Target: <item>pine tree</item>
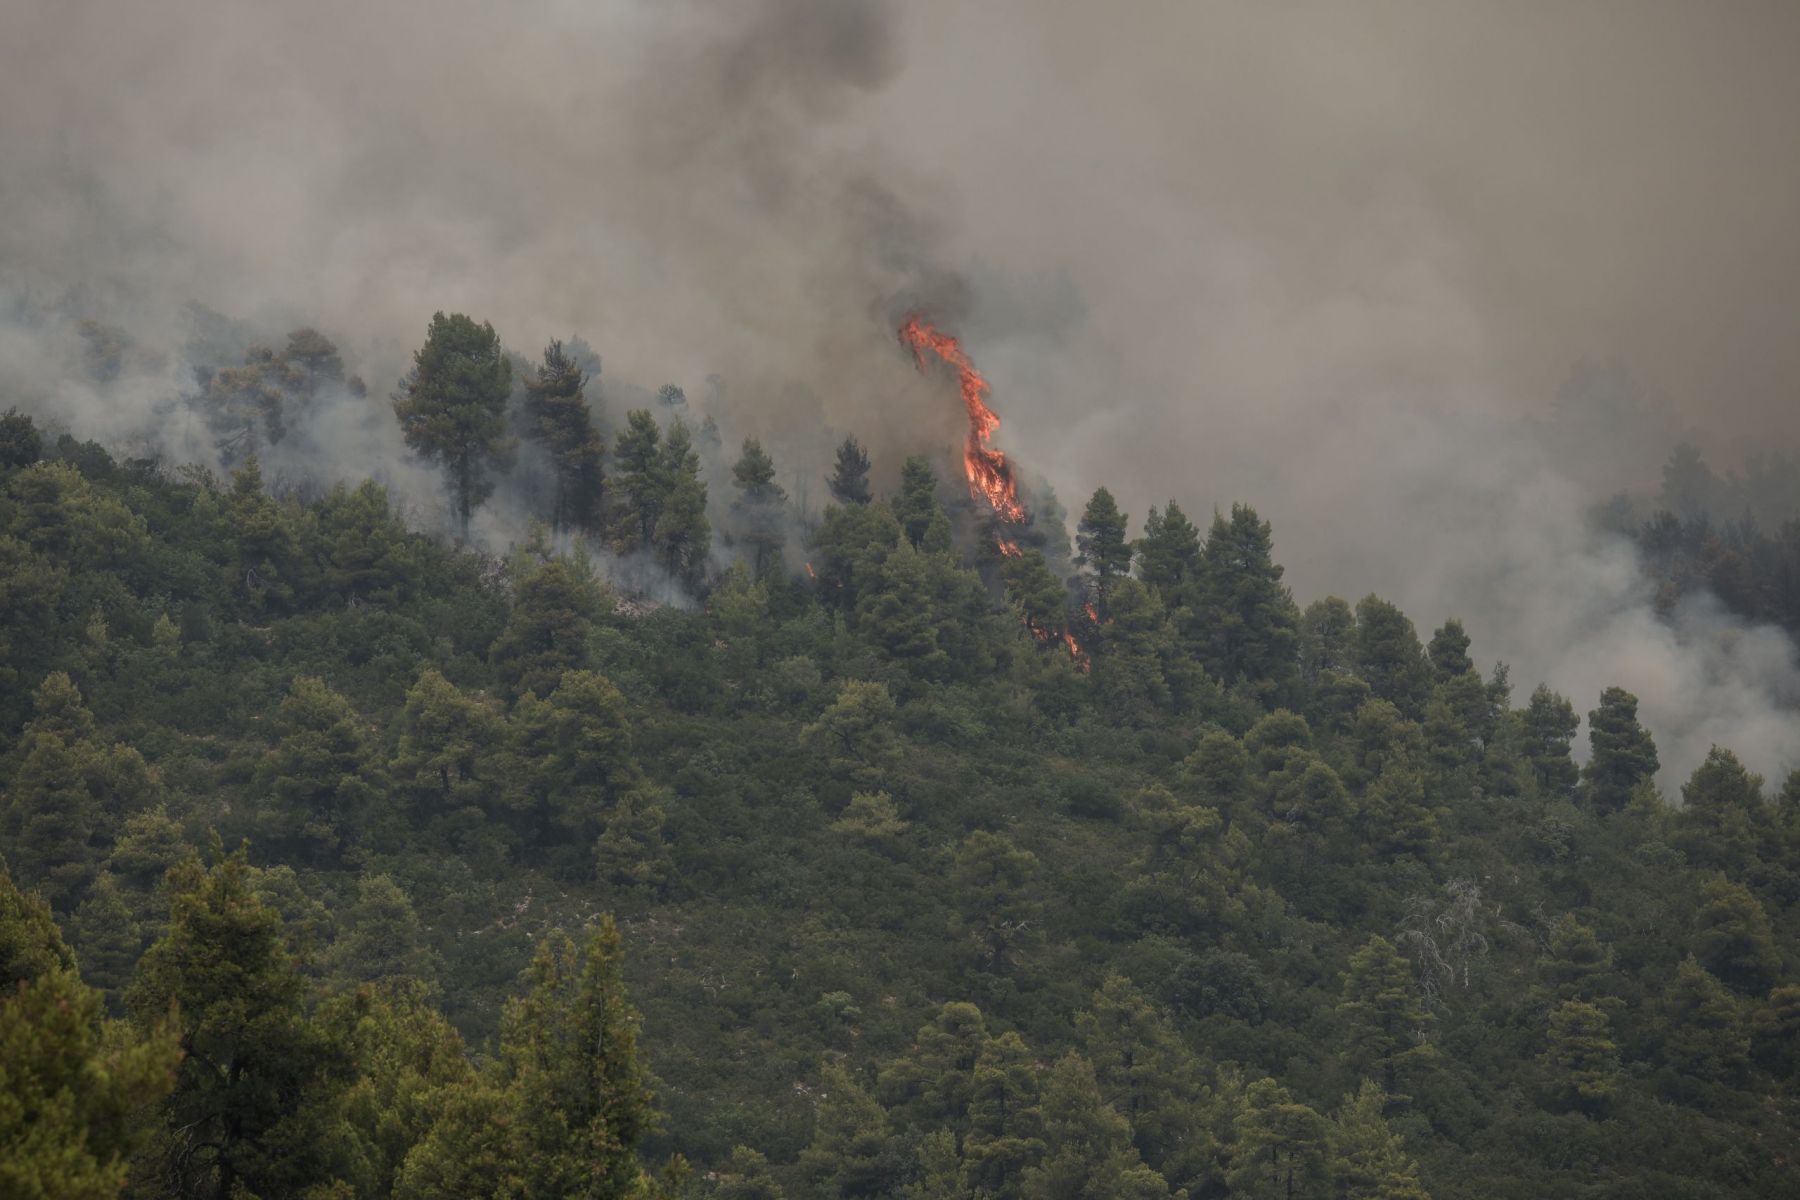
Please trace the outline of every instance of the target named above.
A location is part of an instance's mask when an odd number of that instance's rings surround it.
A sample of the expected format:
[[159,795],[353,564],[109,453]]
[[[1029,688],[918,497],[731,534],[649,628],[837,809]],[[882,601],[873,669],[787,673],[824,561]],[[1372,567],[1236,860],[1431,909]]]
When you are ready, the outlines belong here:
[[1376,697],[1394,704],[1406,717],[1416,720],[1421,716],[1432,678],[1431,668],[1419,643],[1412,621],[1392,604],[1371,594],[1356,606],[1355,660],[1358,671],[1370,685]]
[[312,550],[320,562],[318,582],[324,590],[348,605],[365,602],[397,607],[412,597],[422,573],[422,538],[410,532],[395,511],[386,488],[370,479],[352,489],[338,483],[314,511],[316,522],[312,530]]
[[429,982],[435,980],[442,964],[425,943],[425,930],[407,893],[387,874],[359,878],[355,898],[342,915],[340,929],[327,956],[327,966],[339,980],[355,984],[402,978]]
[[1059,651],[1063,649],[1062,635],[1068,624],[1066,588],[1049,569],[1041,552],[1035,549],[1024,549],[1020,555],[1005,558],[1001,564],[1001,575],[1007,597],[1017,608],[1026,627],[1042,646]]
[[915,547],[921,547],[930,531],[940,523],[948,530],[947,516],[936,497],[937,477],[928,459],[922,456],[910,456],[903,462],[900,493],[893,502],[893,512],[907,540]]
[[1126,535],[1128,519],[1119,509],[1110,492],[1102,486],[1090,498],[1078,525],[1076,565],[1087,569],[1091,599],[1103,618],[1107,614],[1108,600],[1113,580],[1129,573],[1133,552]]
[[1762,995],[1774,984],[1781,974],[1781,961],[1770,919],[1754,893],[1717,873],[1702,884],[1699,909],[1696,914],[1693,952],[1700,965],[1736,992],[1747,995]]
[[560,931],[543,940],[528,971],[529,991],[508,1004],[502,1020],[501,1051],[530,1196],[609,1199],[635,1196],[644,1179],[636,1148],[656,1120],[653,1097],[637,1043],[640,1018],[625,997],[621,974],[623,952],[618,928],[608,914],[580,948]]
[[1662,1033],[1662,1058],[1678,1071],[1701,1079],[1722,1081],[1734,1078],[1748,1060],[1749,1041],[1742,1013],[1730,993],[1690,955],[1677,968],[1675,976],[1664,992],[1659,1014]]
[[1450,618],[1436,631],[1427,647],[1427,654],[1437,679],[1441,682],[1475,672],[1475,667],[1468,654],[1471,641],[1460,621]]
[[1273,560],[1271,526],[1246,505],[1233,505],[1229,519],[1216,513],[1203,550],[1198,575],[1187,591],[1188,621],[1184,637],[1211,676],[1229,684],[1250,681],[1280,682],[1294,674],[1298,659],[1300,614],[1282,580],[1283,568]]
[[599,533],[604,511],[604,441],[594,428],[583,390],[589,379],[559,340],[552,340],[543,351],[543,362],[525,383],[524,411],[534,437],[549,454],[556,480],[551,521],[553,530],[576,529],[590,534]]
[[737,494],[732,503],[733,539],[749,548],[753,578],[762,578],[780,564],[785,538],[782,525],[787,497],[784,489],[775,482],[776,466],[755,438],[746,438],[740,456],[732,470],[733,484]]
[[714,1196],[719,1200],[786,1200],[786,1195],[764,1155],[743,1145],[736,1145],[717,1171]]
[[1138,988],[1121,976],[1111,975],[1093,997],[1088,1010],[1077,1016],[1076,1029],[1084,1054],[1092,1062],[1103,1099],[1131,1124],[1134,1143],[1145,1161],[1175,1184],[1195,1177],[1203,1171],[1214,1150],[1203,1119],[1200,1066],[1169,1021]]
[[1234,1143],[1228,1180],[1232,1195],[1279,1197],[1283,1200],[1324,1200],[1329,1194],[1329,1127],[1323,1116],[1308,1106],[1295,1102],[1287,1089],[1266,1077],[1247,1086],[1243,1107],[1233,1124]]
[[61,911],[71,911],[97,870],[117,821],[157,800],[161,781],[136,750],[121,744],[107,746],[96,736],[94,719],[67,673],[53,671],[33,693],[34,715],[13,750],[13,774],[0,800],[0,825],[11,865]]
[[658,565],[686,587],[697,588],[705,572],[712,541],[712,530],[706,514],[707,486],[700,476],[700,463],[686,423],[678,417],[671,424],[662,449],[662,472],[669,487],[652,538],[653,556]]
[[1572,1000],[1559,1003],[1549,1014],[1546,1045],[1541,1060],[1549,1076],[1549,1094],[1554,1107],[1574,1108],[1595,1116],[1603,1112],[1618,1090],[1619,1068],[1617,1047],[1609,1035],[1607,1012],[1598,1005]]
[[958,912],[954,925],[974,946],[983,969],[1002,974],[1014,964],[1021,946],[1036,936],[1036,919],[1041,907],[1033,887],[1040,866],[1035,855],[1020,849],[1004,835],[978,830],[967,837],[956,851],[950,875]]
[[492,471],[511,462],[512,446],[505,436],[506,410],[511,388],[511,366],[490,323],[478,325],[466,315],[437,313],[433,316],[424,345],[414,354],[414,365],[394,397],[394,410],[409,446],[446,469],[458,530],[466,538],[472,513],[493,491]]
[[1673,817],[1670,841],[1695,864],[1736,871],[1755,857],[1753,824],[1760,823],[1764,810],[1761,777],[1749,772],[1733,752],[1715,745],[1682,788],[1683,806]]
[[1570,702],[1540,683],[1534,691],[1520,718],[1521,754],[1529,765],[1540,796],[1546,799],[1566,799],[1572,796],[1580,774],[1571,756],[1570,747],[1580,724]]
[[865,505],[871,502],[872,496],[868,481],[870,460],[867,452],[853,436],[847,436],[837,449],[835,466],[828,483],[831,496],[839,505]]
[[661,449],[661,431],[650,411],[639,409],[628,412],[626,428],[617,432],[614,449],[615,471],[613,481],[616,498],[612,517],[614,546],[622,553],[648,549],[653,545],[655,529],[671,487],[668,471],[668,461]]
[[834,1064],[825,1068],[820,1083],[812,1141],[800,1154],[797,1166],[800,1175],[812,1183],[815,1195],[849,1198],[890,1196],[903,1164],[886,1112],[851,1076],[843,1066]]
[[1549,955],[1539,958],[1536,965],[1556,999],[1564,1001],[1578,1000],[1598,1004],[1605,1008],[1618,1007],[1609,978],[1612,970],[1613,956],[1611,950],[1599,941],[1593,930],[1579,922],[1573,914],[1564,914],[1550,932]]
[[435,669],[427,667],[407,694],[398,724],[399,738],[390,770],[396,786],[411,796],[421,815],[451,812],[470,806],[492,804],[498,800],[499,782],[490,769],[503,737],[499,716],[482,701],[465,694]]
[[366,829],[367,812],[379,793],[364,721],[344,698],[318,677],[297,677],[276,713],[277,744],[264,754],[254,780],[263,802],[258,806],[258,826],[265,838],[284,855],[314,862],[334,862]]
[[110,1010],[119,1011],[119,1000],[146,945],[141,927],[135,918],[116,876],[103,870],[77,909],[70,924],[70,934],[81,953],[82,973],[86,981],[107,994]]
[[1025,1170],[1045,1153],[1038,1083],[1039,1070],[1032,1052],[1016,1032],[988,1037],[980,1049],[970,1081],[969,1128],[963,1143],[963,1181],[979,1195],[1007,1198],[1018,1196]]
[[1419,1179],[1418,1165],[1405,1151],[1403,1139],[1391,1129],[1383,1115],[1389,1099],[1379,1086],[1366,1079],[1355,1094],[1348,1097],[1332,1118],[1328,1134],[1335,1195],[1343,1200],[1431,1200]]
[[196,860],[183,867],[172,897],[170,930],[144,956],[126,1001],[140,1029],[151,1030],[174,1013],[183,1054],[174,1090],[161,1110],[157,1168],[184,1195],[226,1200],[243,1190],[251,1194],[292,1193],[326,1177],[329,1146],[321,1135],[336,1095],[350,1080],[345,1053],[306,1012],[307,986],[290,952],[281,916],[258,897],[254,872],[242,848],[204,871]]
[[1637,784],[1654,776],[1660,765],[1651,735],[1637,720],[1637,698],[1621,688],[1609,687],[1603,691],[1599,707],[1588,714],[1591,757],[1582,772],[1588,802],[1600,813],[1618,812],[1627,805]]
[[1400,1061],[1421,1044],[1431,1018],[1421,1002],[1410,964],[1394,945],[1377,934],[1350,958],[1337,1011],[1343,1022],[1351,1061],[1359,1070],[1379,1072],[1384,1089],[1391,1094],[1397,1085]]
[[857,629],[883,650],[884,655],[925,678],[940,677],[948,663],[948,655],[938,642],[938,628],[931,591],[927,555],[907,544],[896,547],[881,564],[870,587],[862,592],[857,609]]
[[131,1038],[118,1023],[104,1020],[100,993],[79,981],[72,956],[43,901],[20,892],[0,867],[0,1195],[19,1200],[114,1200],[125,1186],[128,1162],[146,1138],[138,1113],[160,1103],[170,1090],[179,1053],[173,1033],[160,1024]]
[[1356,617],[1349,604],[1339,597],[1331,596],[1311,603],[1303,615],[1300,628],[1300,654],[1302,675],[1309,680],[1317,680],[1325,673],[1348,673],[1355,669]]
[[388,971],[388,979],[340,992],[320,1006],[320,1019],[357,1065],[358,1077],[340,1100],[341,1122],[337,1130],[341,1179],[359,1196],[394,1196],[401,1169],[411,1151],[425,1141],[453,1096],[471,1083],[475,1075],[460,1035],[431,1004],[432,985]]
[[1187,581],[1197,578],[1201,568],[1201,544],[1198,530],[1173,499],[1163,513],[1152,507],[1146,516],[1143,534],[1135,546],[1139,575],[1145,584],[1155,590],[1166,606],[1178,604]]
[[917,1030],[909,1050],[880,1074],[877,1081],[877,1096],[893,1118],[907,1126],[950,1129],[960,1135],[968,1130],[974,1071],[988,1036],[983,1015],[976,1005],[964,1001],[944,1004],[932,1021]]
[[298,542],[284,509],[266,494],[258,458],[252,454],[232,475],[232,486],[228,494],[224,519],[233,551],[227,581],[232,591],[244,597],[251,611],[277,613],[290,609],[304,574]]
[[583,669],[588,661],[588,637],[604,603],[597,586],[582,565],[557,556],[532,564],[527,564],[504,629],[488,651],[498,677],[514,697],[531,691],[543,697],[555,689],[566,671]]
[[1023,1173],[1021,1195],[1026,1200],[1155,1200],[1169,1195],[1166,1180],[1142,1162],[1132,1142],[1132,1125],[1103,1097],[1091,1063],[1079,1054],[1069,1053],[1051,1068],[1043,1085],[1040,1109],[1047,1150],[1041,1162]]

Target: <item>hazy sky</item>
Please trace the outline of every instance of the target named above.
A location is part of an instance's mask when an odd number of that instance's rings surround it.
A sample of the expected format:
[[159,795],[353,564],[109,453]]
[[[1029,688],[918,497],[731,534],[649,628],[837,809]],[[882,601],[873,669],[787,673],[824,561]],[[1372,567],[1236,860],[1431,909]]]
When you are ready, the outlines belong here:
[[[383,396],[436,308],[488,317],[516,349],[578,332],[602,353],[607,378],[688,386],[720,372],[742,427],[782,434],[794,459],[811,434],[858,431],[890,472],[898,452],[955,437],[955,396],[916,375],[892,339],[895,316],[920,303],[962,334],[993,382],[1003,445],[1076,507],[1096,483],[1109,484],[1134,516],[1174,495],[1194,513],[1245,499],[1271,518],[1299,598],[1380,589],[1428,625],[1454,613],[1468,620],[1479,652],[1559,680],[1584,709],[1605,681],[1659,691],[1668,720],[1751,722],[1707,690],[1724,652],[1701,617],[1683,642],[1656,650],[1628,555],[1588,542],[1579,515],[1594,491],[1654,476],[1670,437],[1694,431],[1715,455],[1800,441],[1800,5],[1787,0],[1564,0],[1560,2],[1072,3],[1061,0],[521,0],[294,0],[8,0],[0,17],[0,288],[110,317],[153,344],[179,345],[181,304],[191,298],[275,329],[311,321],[342,340]],[[1547,415],[1572,367],[1584,360],[1621,362],[1651,409],[1641,425],[1547,457],[1519,420]],[[1791,685],[1783,641],[1726,670],[1748,711]],[[122,401],[58,395],[67,420],[100,429]]]

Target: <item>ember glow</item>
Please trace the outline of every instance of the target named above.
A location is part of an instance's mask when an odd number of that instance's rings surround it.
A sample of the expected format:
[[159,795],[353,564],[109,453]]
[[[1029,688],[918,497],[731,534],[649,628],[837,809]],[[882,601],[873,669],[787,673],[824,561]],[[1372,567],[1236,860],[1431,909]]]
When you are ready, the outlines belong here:
[[[970,426],[964,446],[965,470],[972,498],[985,499],[996,514],[1007,523],[1023,523],[1027,517],[1005,454],[989,445],[1001,422],[984,400],[991,389],[955,338],[938,330],[916,313],[899,328],[899,340],[912,351],[916,365],[923,371],[927,351],[956,371]],[[1019,554],[1016,546],[1002,540],[1001,553]]]

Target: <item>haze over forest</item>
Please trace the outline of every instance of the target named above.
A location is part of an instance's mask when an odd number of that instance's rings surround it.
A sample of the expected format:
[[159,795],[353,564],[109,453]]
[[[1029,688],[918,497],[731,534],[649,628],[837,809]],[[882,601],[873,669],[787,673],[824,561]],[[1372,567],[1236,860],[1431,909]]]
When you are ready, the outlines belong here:
[[[157,404],[182,386],[189,300],[269,333],[311,323],[329,333],[383,399],[433,310],[474,311],[518,349],[577,334],[600,351],[608,382],[679,383],[698,398],[721,376],[737,427],[814,460],[840,431],[854,432],[887,460],[955,437],[956,413],[893,347],[893,315],[919,305],[960,334],[995,383],[1005,449],[1068,501],[1105,481],[1132,513],[1175,496],[1192,512],[1247,499],[1275,523],[1298,596],[1388,594],[1426,622],[1458,614],[1518,673],[1582,695],[1624,679],[1692,764],[1725,727],[1753,730],[1746,751],[1769,772],[1797,758],[1793,736],[1767,710],[1799,691],[1783,644],[1752,634],[1746,652],[1706,613],[1686,613],[1673,640],[1646,617],[1629,563],[1583,528],[1585,508],[1619,489],[1651,489],[1672,446],[1690,439],[1723,467],[1800,437],[1800,237],[1800,170],[1788,141],[1800,91],[1789,57],[1800,15],[1783,2],[1733,4],[1730,21],[1679,2],[1446,10],[1430,4],[1101,8],[764,0],[749,3],[446,5],[251,6],[183,0],[151,9],[82,2],[15,6],[0,59],[4,287],[9,298],[111,321],[159,353],[115,387],[94,393],[60,375],[51,329],[8,326],[5,370],[32,407],[88,436],[162,443],[178,458],[205,458],[209,448]],[[404,451],[354,432],[328,450],[333,470],[370,472]]]
[[1789,0],[1050,4],[1035,0],[9,1],[0,14],[0,1195],[28,1200],[437,1200],[449,1196],[617,1200],[1771,1200],[1793,1194],[1800,987],[1800,13]]

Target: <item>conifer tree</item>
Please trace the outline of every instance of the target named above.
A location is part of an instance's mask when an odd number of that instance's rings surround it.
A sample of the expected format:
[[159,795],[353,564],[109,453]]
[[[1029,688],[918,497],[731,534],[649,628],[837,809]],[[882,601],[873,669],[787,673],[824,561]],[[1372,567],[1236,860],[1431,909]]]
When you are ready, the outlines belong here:
[[1564,1001],[1576,1000],[1599,1004],[1604,1008],[1615,1007],[1619,1002],[1612,998],[1612,988],[1608,981],[1613,961],[1612,951],[1600,942],[1592,929],[1584,925],[1572,914],[1564,914],[1550,932],[1548,955],[1538,958],[1537,966],[1556,999]]
[[1394,605],[1371,594],[1356,606],[1355,660],[1358,672],[1368,682],[1376,697],[1394,704],[1405,716],[1417,720],[1421,715],[1431,682],[1431,667],[1419,642],[1412,622]]
[[1309,1106],[1294,1101],[1288,1090],[1269,1077],[1251,1083],[1245,1091],[1243,1107],[1233,1124],[1234,1139],[1228,1182],[1233,1195],[1280,1197],[1284,1200],[1324,1200],[1329,1194],[1329,1127],[1325,1119]]
[[543,697],[555,689],[566,671],[582,669],[588,661],[588,636],[603,605],[601,594],[582,564],[558,556],[527,565],[504,629],[490,648],[489,656],[500,679],[515,697],[531,691]]
[[623,554],[652,547],[656,527],[669,492],[668,462],[661,449],[662,433],[650,410],[639,409],[627,413],[627,426],[616,434],[614,454],[615,470],[613,481],[616,496],[613,515],[614,545]]
[[885,1109],[860,1086],[843,1066],[834,1064],[825,1068],[821,1079],[812,1141],[799,1155],[798,1170],[812,1184],[817,1195],[850,1198],[873,1198],[891,1195],[903,1164]]
[[1324,672],[1347,673],[1355,670],[1355,614],[1349,604],[1340,597],[1330,596],[1310,603],[1303,615],[1300,627],[1300,656],[1302,673],[1308,680],[1317,680]]
[[1226,683],[1285,680],[1295,672],[1298,658],[1300,614],[1282,580],[1284,569],[1273,560],[1271,526],[1246,505],[1233,505],[1229,518],[1216,513],[1203,550],[1197,576],[1187,591],[1188,620],[1184,637],[1211,675]]
[[1781,961],[1769,916],[1753,892],[1717,873],[1702,884],[1699,909],[1696,914],[1693,952],[1700,965],[1737,993],[1755,996],[1765,993],[1781,975]]
[[705,572],[713,534],[706,514],[707,486],[700,476],[700,463],[686,423],[679,417],[672,421],[662,448],[662,469],[668,488],[652,538],[653,558],[671,576],[689,588],[698,587]]
[[171,1088],[180,1051],[172,1032],[161,1023],[132,1038],[119,1023],[104,1020],[100,993],[77,978],[74,959],[42,900],[20,892],[5,869],[0,867],[0,1195],[19,1200],[114,1200],[125,1186],[129,1161],[146,1139],[139,1113],[161,1102]]
[[398,743],[390,769],[396,786],[412,797],[421,815],[454,811],[471,806],[492,804],[498,799],[499,783],[490,769],[496,751],[501,747],[502,727],[498,714],[478,699],[465,694],[434,668],[426,667],[408,693],[398,721]]
[[740,455],[732,470],[733,486],[737,493],[731,505],[733,538],[748,548],[753,577],[761,578],[779,565],[785,540],[782,524],[787,497],[784,489],[775,482],[775,465],[756,438],[746,438]]
[[276,729],[281,738],[258,763],[255,781],[260,796],[258,828],[281,853],[316,862],[333,862],[366,829],[367,810],[378,795],[379,781],[374,772],[365,724],[346,699],[317,677],[297,677],[276,713]]
[[1131,1123],[1103,1098],[1091,1062],[1072,1051],[1049,1070],[1043,1085],[1040,1109],[1047,1152],[1039,1164],[1023,1172],[1021,1195],[1026,1200],[1156,1200],[1169,1194],[1167,1182],[1141,1160],[1133,1144]]
[[296,1192],[327,1177],[329,1145],[323,1135],[336,1093],[350,1081],[345,1053],[306,1012],[306,984],[290,952],[281,916],[258,897],[254,873],[242,848],[205,870],[193,859],[183,867],[173,893],[170,929],[144,956],[126,1000],[136,1023],[147,1032],[174,1013],[183,1055],[174,1089],[159,1115],[156,1170],[173,1183],[179,1194],[228,1200],[235,1195]]
[[1723,1081],[1734,1078],[1748,1060],[1749,1041],[1743,1015],[1730,993],[1690,955],[1679,964],[1673,979],[1664,991],[1659,1013],[1662,1036],[1662,1058],[1678,1071],[1701,1079]]
[[1419,1045],[1431,1018],[1422,1004],[1410,964],[1392,943],[1376,934],[1351,956],[1338,1009],[1343,1022],[1353,1063],[1361,1070],[1379,1072],[1385,1090],[1391,1094],[1396,1088],[1399,1062]]
[[1139,575],[1145,584],[1155,590],[1166,606],[1178,604],[1187,582],[1198,577],[1201,565],[1201,546],[1199,532],[1174,500],[1170,500],[1164,512],[1151,507],[1145,519],[1143,534],[1135,545]]
[[1175,1185],[1200,1174],[1214,1149],[1203,1122],[1200,1066],[1168,1020],[1135,985],[1115,974],[1095,993],[1088,1009],[1076,1018],[1076,1030],[1084,1052],[1093,1065],[1102,1097],[1132,1125],[1134,1143],[1144,1160]]
[[1540,796],[1547,799],[1567,799],[1572,795],[1580,774],[1571,756],[1570,747],[1579,726],[1572,704],[1540,682],[1520,717],[1521,752],[1529,765]]
[[359,878],[355,898],[342,915],[340,931],[327,954],[327,965],[336,977],[349,983],[366,983],[403,977],[428,982],[436,979],[440,964],[425,942],[424,928],[407,893],[389,875],[381,874]]
[[957,850],[950,874],[958,905],[957,928],[973,945],[984,968],[1002,974],[1014,964],[1019,948],[1036,935],[1035,920],[1041,906],[1032,887],[1040,867],[1035,855],[1020,849],[1004,835],[978,830],[968,836]]
[[1126,535],[1128,519],[1118,508],[1115,500],[1106,488],[1100,487],[1090,498],[1078,524],[1076,565],[1087,569],[1091,599],[1103,618],[1107,613],[1108,601],[1113,581],[1129,572],[1133,553]]
[[915,455],[907,458],[902,465],[900,492],[893,502],[893,512],[907,540],[916,547],[922,546],[927,534],[937,523],[942,522],[947,530],[947,518],[936,496],[937,478],[928,458]]
[[118,743],[108,747],[96,736],[94,720],[78,688],[65,672],[52,672],[33,693],[34,715],[14,748],[12,777],[0,799],[0,834],[4,834],[8,859],[20,876],[64,912],[71,911],[96,871],[119,819],[156,801],[161,781],[136,750]]
[[1599,706],[1588,714],[1591,758],[1582,771],[1588,802],[1600,813],[1617,812],[1627,805],[1637,784],[1654,776],[1660,765],[1651,735],[1637,720],[1637,698],[1621,688],[1609,687],[1603,691]]
[[830,495],[839,505],[865,505],[871,502],[872,496],[868,481],[870,461],[867,451],[853,436],[847,436],[837,449],[834,470],[828,481]]
[[1026,548],[1020,555],[1006,558],[1001,562],[1001,574],[1007,597],[1016,605],[1027,628],[1042,646],[1062,652],[1061,635],[1068,621],[1066,588],[1049,569],[1041,551]]
[[1437,679],[1441,682],[1475,672],[1475,667],[1468,654],[1471,641],[1460,621],[1452,618],[1435,631],[1426,651]]
[[1383,1115],[1389,1098],[1375,1083],[1365,1080],[1357,1091],[1333,1115],[1328,1133],[1332,1174],[1337,1196],[1347,1200],[1431,1200],[1419,1179],[1418,1164],[1406,1153],[1402,1138],[1391,1129]]
[[576,529],[588,533],[598,533],[604,508],[604,442],[594,427],[584,392],[588,377],[558,339],[550,341],[543,353],[543,361],[525,382],[524,410],[534,438],[541,443],[550,457],[556,480],[551,521],[553,530]]
[[1043,1137],[1042,1114],[1038,1106],[1040,1073],[1030,1049],[1015,1031],[985,1039],[970,1079],[969,1128],[963,1143],[963,1181],[979,1195],[1017,1197],[1026,1168],[1041,1158],[1047,1148]]
[[1609,1035],[1607,1012],[1598,1005],[1572,1000],[1559,1003],[1549,1014],[1546,1046],[1541,1060],[1549,1075],[1549,1094],[1555,1107],[1573,1108],[1598,1116],[1616,1094],[1619,1071],[1617,1047]]
[[1736,871],[1755,856],[1755,836],[1751,828],[1763,818],[1762,778],[1747,770],[1733,752],[1715,745],[1682,787],[1683,807],[1673,816],[1670,841],[1695,864]]
[[473,511],[493,492],[492,472],[511,463],[512,445],[505,436],[506,409],[511,387],[511,366],[490,323],[477,324],[466,315],[437,313],[431,321],[424,345],[414,354],[414,365],[394,397],[394,409],[409,447],[445,468],[458,530],[466,538]]
[[230,590],[244,597],[251,611],[278,613],[291,608],[303,571],[299,547],[286,513],[265,491],[258,457],[251,455],[233,474],[225,512],[234,551],[229,571]]
[[623,950],[617,926],[608,914],[580,948],[560,931],[543,940],[528,971],[529,991],[508,1004],[502,1023],[502,1055],[530,1196],[605,1199],[635,1196],[645,1180],[636,1149],[655,1121],[653,1097],[637,1043],[640,1018],[625,997],[621,974]]

